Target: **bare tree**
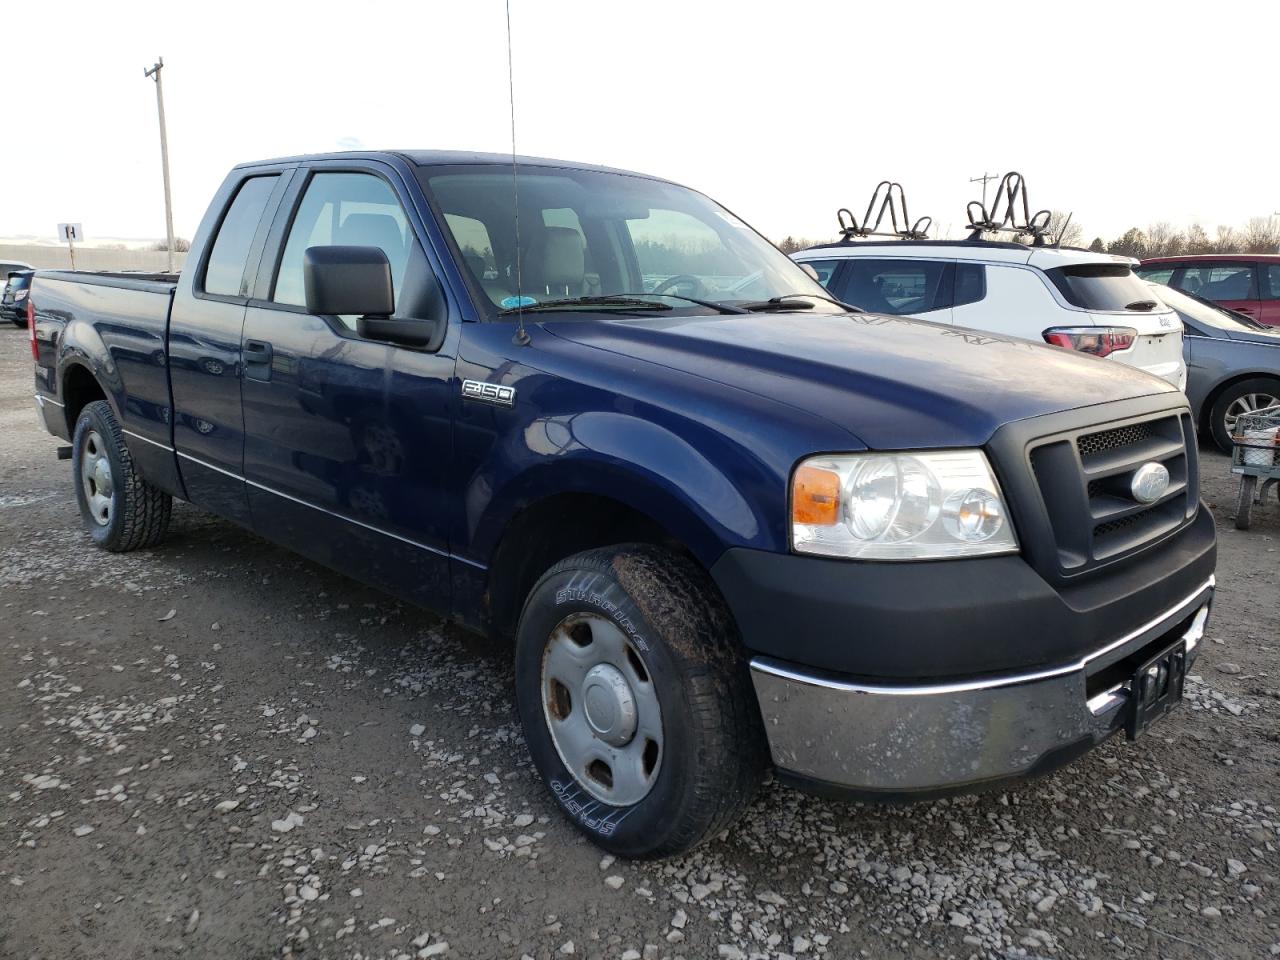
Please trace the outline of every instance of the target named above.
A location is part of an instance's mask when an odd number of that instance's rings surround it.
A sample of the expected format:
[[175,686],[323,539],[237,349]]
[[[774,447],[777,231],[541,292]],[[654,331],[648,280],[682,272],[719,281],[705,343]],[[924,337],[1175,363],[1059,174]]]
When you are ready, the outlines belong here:
[[1229,253],[1238,252],[1240,248],[1240,240],[1235,229],[1228,225],[1218,225],[1212,253]]
[[1144,256],[1148,257],[1169,256],[1178,255],[1184,252],[1186,247],[1186,237],[1168,221],[1162,221],[1149,226],[1146,232],[1146,240]]
[[1084,242],[1084,231],[1080,223],[1068,212],[1053,210],[1049,219],[1048,234],[1053,241],[1063,246],[1082,246]]
[[[174,237],[174,248],[175,252],[189,252],[191,244],[189,240],[181,237]],[[159,240],[152,244],[150,250],[163,251],[167,250],[168,245],[167,240]]]
[[1241,239],[1245,253],[1276,253],[1280,243],[1280,223],[1275,216],[1270,217],[1254,217],[1249,220],[1244,229]]
[[1194,255],[1212,253],[1214,245],[1204,229],[1199,223],[1193,223],[1187,228],[1186,236],[1185,253]]

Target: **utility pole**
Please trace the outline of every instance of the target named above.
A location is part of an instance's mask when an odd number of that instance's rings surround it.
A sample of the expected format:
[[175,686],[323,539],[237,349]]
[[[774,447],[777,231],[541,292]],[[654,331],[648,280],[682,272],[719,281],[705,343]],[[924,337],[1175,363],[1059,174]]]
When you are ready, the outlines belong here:
[[981,181],[982,185],[982,207],[986,210],[987,186],[988,181],[997,180],[1002,176],[1000,174],[989,175],[985,173],[979,177],[970,178],[969,182],[974,183]]
[[144,70],[144,77],[155,79],[159,121],[165,206],[168,267],[170,273],[174,273],[174,239],[166,129],[161,72],[164,65],[161,56],[152,67]]

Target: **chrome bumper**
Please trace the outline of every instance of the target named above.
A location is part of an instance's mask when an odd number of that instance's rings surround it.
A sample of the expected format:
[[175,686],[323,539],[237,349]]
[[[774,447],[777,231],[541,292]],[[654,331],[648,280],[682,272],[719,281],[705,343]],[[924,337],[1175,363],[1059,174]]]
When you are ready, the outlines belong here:
[[1122,729],[1130,695],[1128,679],[1094,690],[1105,666],[1159,644],[1172,644],[1181,636],[1192,660],[1207,623],[1215,583],[1212,577],[1197,590],[1161,616],[1074,663],[1037,672],[917,686],[868,684],[809,672],[794,665],[759,656],[751,661],[751,672],[776,768],[791,779],[857,792],[912,793],[946,790],[1035,773],[1060,756],[1068,760]]

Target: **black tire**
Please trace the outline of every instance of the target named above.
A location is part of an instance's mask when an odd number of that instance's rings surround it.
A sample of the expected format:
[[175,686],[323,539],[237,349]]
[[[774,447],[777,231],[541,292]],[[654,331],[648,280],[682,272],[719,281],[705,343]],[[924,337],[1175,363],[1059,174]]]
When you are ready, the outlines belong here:
[[[555,565],[535,585],[524,606],[518,630],[516,653],[516,690],[519,713],[532,758],[550,792],[568,819],[602,849],[627,858],[658,858],[685,851],[734,823],[766,778],[769,762],[763,726],[734,622],[709,577],[693,563],[674,552],[638,543],[582,552]],[[566,766],[552,737],[543,703],[543,659],[557,628],[576,615],[602,617],[621,629],[631,654],[639,656],[661,710],[662,747],[649,792],[630,806],[611,805],[596,798]]]
[[27,320],[23,319],[20,320],[16,319],[11,321],[14,325],[20,329],[26,329],[28,326]]
[[[122,432],[109,404],[104,401],[93,401],[84,407],[77,421],[72,444],[72,472],[83,524],[96,545],[113,552],[126,552],[153,546],[162,540],[167,531],[171,516],[172,500],[168,494],[148,484],[135,470],[133,460],[124,442]],[[106,522],[101,522],[90,507],[90,494],[83,477],[88,445],[98,449],[94,436],[102,442],[98,456],[104,455],[110,466],[111,494],[102,496],[109,501],[109,514]]]
[[1228,454],[1232,452],[1231,434],[1226,425],[1226,415],[1232,404],[1241,398],[1249,394],[1269,397],[1276,401],[1280,401],[1280,380],[1270,377],[1257,377],[1230,385],[1215,399],[1210,411],[1209,420],[1210,431],[1215,443],[1221,451]]
[[1241,475],[1234,521],[1236,529],[1247,530],[1251,527],[1251,514],[1257,477],[1252,475]]

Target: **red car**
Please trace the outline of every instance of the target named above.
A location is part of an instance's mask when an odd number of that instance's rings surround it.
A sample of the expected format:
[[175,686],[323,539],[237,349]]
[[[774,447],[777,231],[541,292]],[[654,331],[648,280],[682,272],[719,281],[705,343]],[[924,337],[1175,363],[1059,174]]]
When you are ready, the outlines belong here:
[[1280,255],[1252,254],[1208,254],[1152,258],[1143,260],[1135,272],[1146,280],[1164,284],[1211,301],[1268,325],[1280,327]]

